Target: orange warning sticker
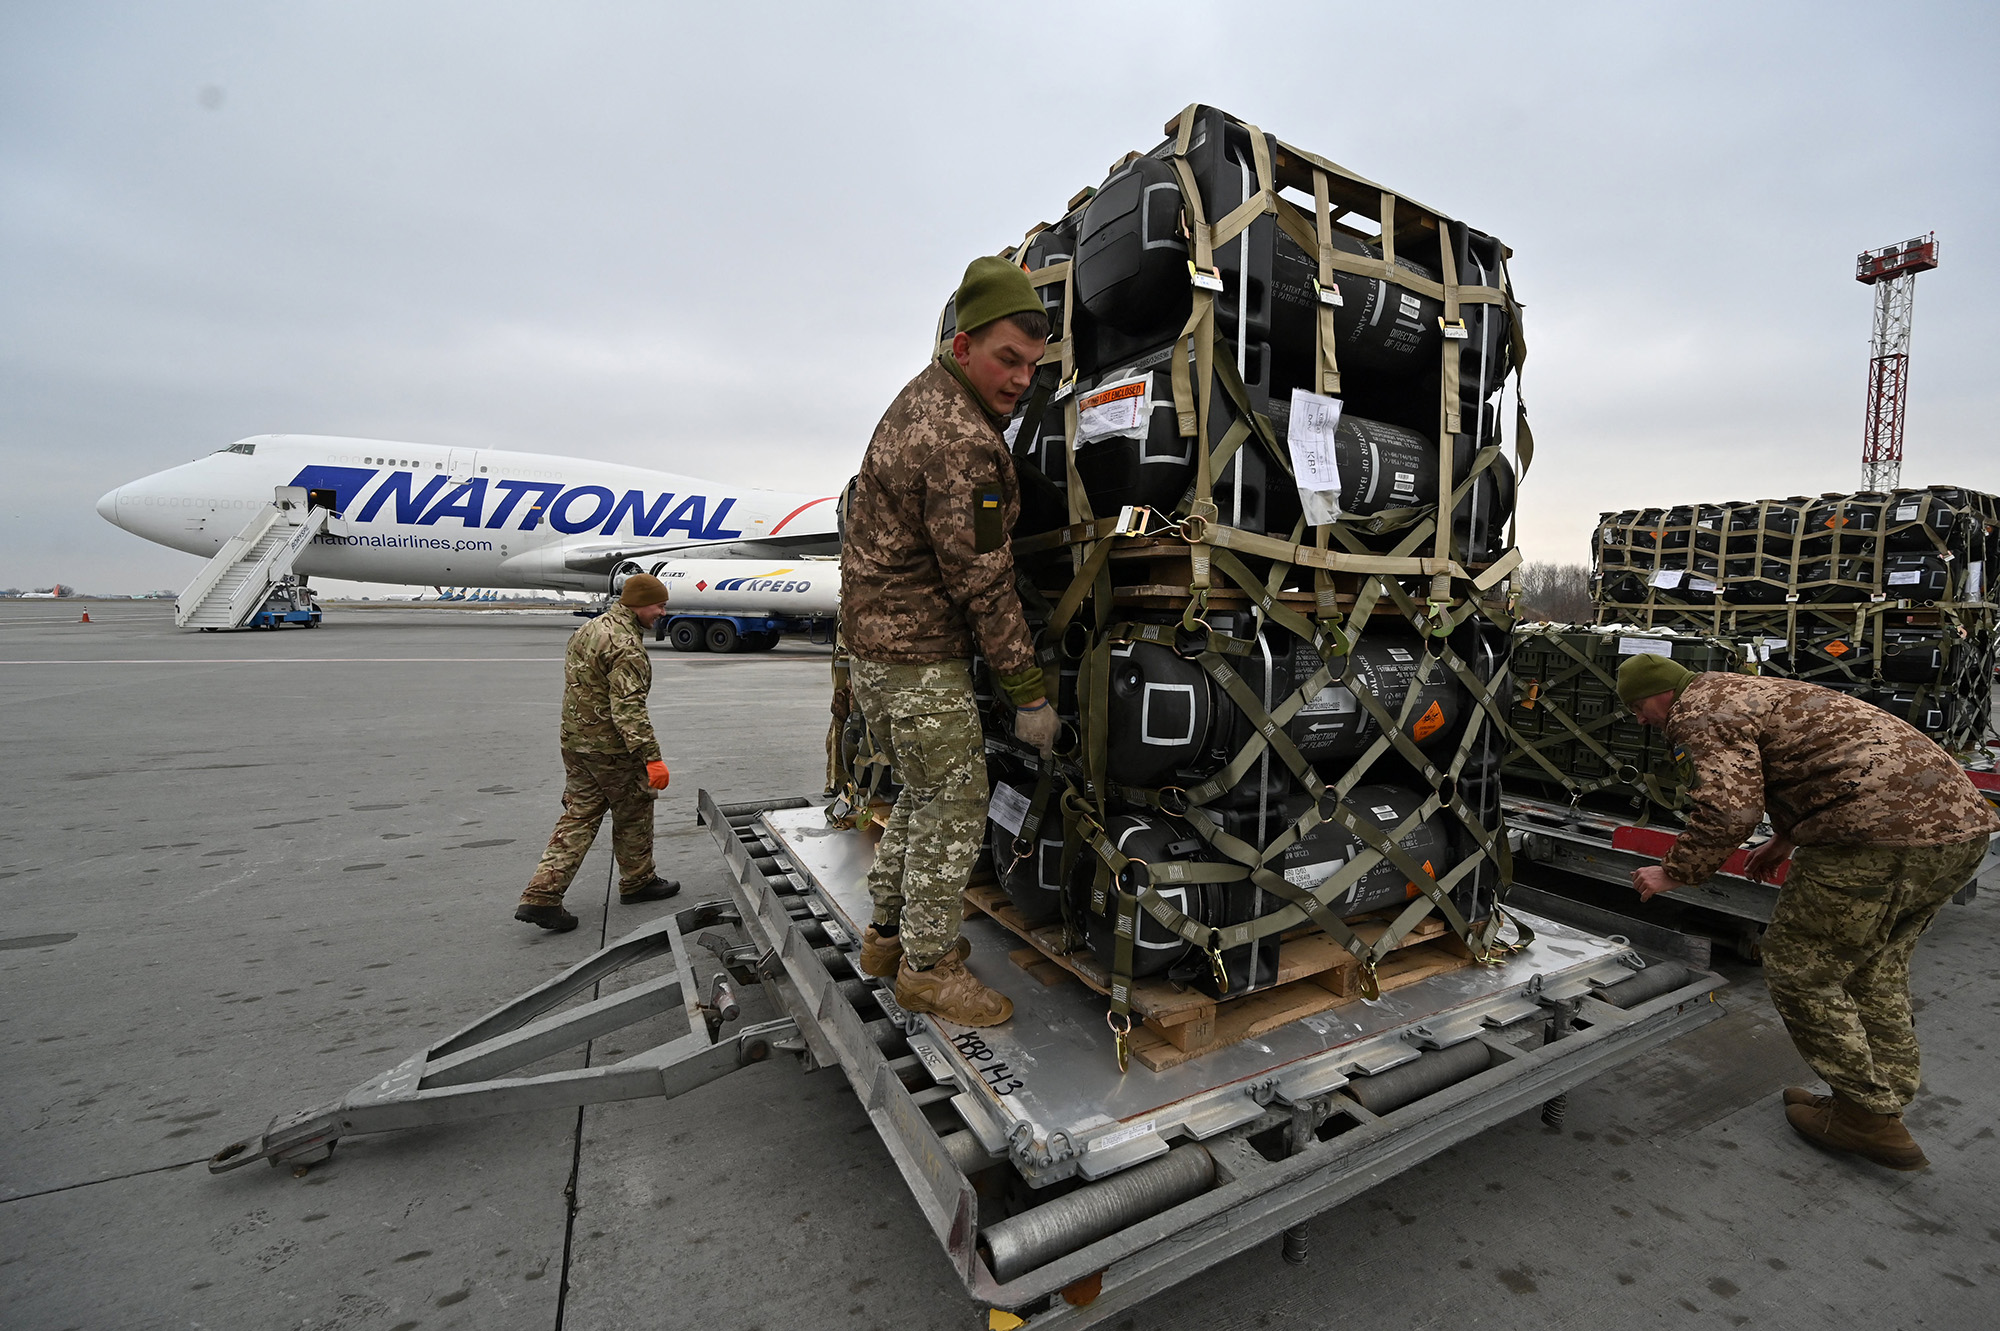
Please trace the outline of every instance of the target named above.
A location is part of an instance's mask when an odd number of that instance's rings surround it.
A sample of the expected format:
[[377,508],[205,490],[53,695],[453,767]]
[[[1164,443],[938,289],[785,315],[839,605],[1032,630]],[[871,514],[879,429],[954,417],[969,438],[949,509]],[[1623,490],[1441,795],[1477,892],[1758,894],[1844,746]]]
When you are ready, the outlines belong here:
[[1838,639],[1827,644],[1823,649],[1828,655],[1838,658],[1852,650],[1847,644]]
[[1080,408],[1102,406],[1121,400],[1142,397],[1147,393],[1150,383],[1147,377],[1127,381],[1100,391],[1089,394],[1079,399]]
[[[1406,883],[1406,899],[1412,899],[1419,895],[1420,889],[1414,882]],[[1422,866],[1426,874],[1435,880],[1436,874],[1432,862],[1427,859]]]
[[1412,729],[1412,737],[1420,742],[1428,738],[1444,725],[1445,719],[1439,702],[1433,701],[1429,707],[1415,723]]

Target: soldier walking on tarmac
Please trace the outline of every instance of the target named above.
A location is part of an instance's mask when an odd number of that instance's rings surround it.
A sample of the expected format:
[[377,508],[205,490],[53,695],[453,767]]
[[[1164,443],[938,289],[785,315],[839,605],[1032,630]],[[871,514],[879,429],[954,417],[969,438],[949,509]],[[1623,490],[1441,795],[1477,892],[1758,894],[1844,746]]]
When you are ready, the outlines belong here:
[[982,846],[987,797],[984,745],[969,670],[975,648],[985,657],[1015,710],[1015,735],[1047,755],[1058,731],[1015,585],[1009,534],[1019,514],[1018,482],[1001,430],[1045,351],[1049,327],[1041,302],[1022,269],[1000,258],[981,258],[969,265],[956,297],[957,330],[949,347],[902,389],[877,426],[850,494],[842,559],[843,632],[851,651],[851,694],[903,785],[879,844],[868,884],[874,910],[858,964],[869,976],[895,977],[894,996],[904,1008],[968,1026],[995,1026],[1012,1016],[1011,1000],[980,983],[965,965],[970,943],[960,937],[961,895]]
[[1831,1089],[1827,1095],[1796,1087],[1784,1091],[1785,1116],[1798,1133],[1822,1148],[1857,1154],[1893,1169],[1918,1170],[1929,1162],[1901,1119],[1920,1085],[1920,1061],[1908,990],[1910,956],[1930,920],[1976,871],[2000,819],[1950,756],[1915,728],[1875,706],[1832,689],[1793,680],[1689,671],[1665,656],[1633,656],[1618,671],[1619,696],[1643,723],[1663,730],[1694,771],[1688,826],[1662,864],[1636,870],[1632,880],[1642,899],[1707,880],[1767,815],[1775,833],[1748,856],[1751,876],[1765,878],[1791,856],[1791,868],[1761,946],[1768,990],[1799,1052]]
[[618,604],[574,632],[566,650],[560,741],[566,777],[562,813],[514,917],[556,933],[574,929],[579,921],[560,904],[608,810],[612,817],[612,845],[620,876],[620,902],[632,904],[669,898],[679,891],[679,883],[657,876],[653,854],[654,791],[666,789],[670,778],[646,708],[653,670],[642,639],[664,613],[669,593],[657,577],[636,573],[625,581]]

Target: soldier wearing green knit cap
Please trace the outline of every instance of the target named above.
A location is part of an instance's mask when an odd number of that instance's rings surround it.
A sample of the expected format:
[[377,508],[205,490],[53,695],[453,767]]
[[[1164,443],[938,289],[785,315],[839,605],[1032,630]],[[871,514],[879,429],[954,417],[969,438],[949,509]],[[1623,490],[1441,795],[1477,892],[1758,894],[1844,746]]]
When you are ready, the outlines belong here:
[[[1047,756],[1059,729],[1016,588],[1010,534],[1019,514],[1018,482],[1002,430],[1045,353],[1050,326],[1039,297],[1023,271],[1007,259],[974,259],[957,290],[955,333],[936,358],[901,391],[878,425],[850,490],[842,557],[842,632],[851,654],[851,695],[903,786],[878,844],[868,886],[874,909],[857,964],[866,975],[894,979],[895,998],[905,1008],[969,1026],[997,1025],[1011,1016],[1012,1002],[974,977],[960,930],[963,891],[982,848],[988,791],[982,730],[969,670],[975,651],[987,661],[1014,710],[1014,734]],[[981,961],[1007,971],[1004,957]]]
[[1666,713],[1655,704],[1665,697],[1665,708],[1670,710],[1672,703],[1695,673],[1666,655],[1634,655],[1622,664],[1617,674],[1617,687],[1621,701],[1647,724],[1657,726],[1664,725]]
[[1686,827],[1662,863],[1635,871],[1632,884],[1643,899],[1708,880],[1766,817],[1775,833],[1748,856],[1745,873],[1761,879],[1792,862],[1762,944],[1766,985],[1794,1044],[1829,1088],[1788,1087],[1782,1095],[1786,1119],[1798,1134],[1822,1149],[1858,1155],[1894,1170],[1919,1170],[1929,1162],[1903,1123],[1902,1111],[1918,1092],[1922,1072],[1907,983],[1911,955],[1931,918],[1976,872],[2000,819],[1948,753],[1908,723],[1847,693],[1802,681],[1719,672],[1695,673],[1664,656],[1645,655],[1622,663],[1617,681],[1620,699],[1645,724],[1662,730],[1693,771]]

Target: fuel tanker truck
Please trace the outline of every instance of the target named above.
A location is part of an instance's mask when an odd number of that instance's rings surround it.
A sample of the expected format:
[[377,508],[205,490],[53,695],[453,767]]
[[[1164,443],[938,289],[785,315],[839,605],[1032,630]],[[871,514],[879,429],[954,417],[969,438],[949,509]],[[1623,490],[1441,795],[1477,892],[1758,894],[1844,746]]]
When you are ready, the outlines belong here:
[[[740,559],[670,559],[655,563],[649,571],[664,582],[669,592],[668,612],[655,626],[656,640],[670,642],[676,650],[723,652],[770,650],[786,632],[806,634],[811,641],[832,642],[839,607],[840,573],[838,557],[807,557],[764,561]],[[625,563],[613,575],[609,591],[614,600],[628,576],[643,570],[637,563]]]

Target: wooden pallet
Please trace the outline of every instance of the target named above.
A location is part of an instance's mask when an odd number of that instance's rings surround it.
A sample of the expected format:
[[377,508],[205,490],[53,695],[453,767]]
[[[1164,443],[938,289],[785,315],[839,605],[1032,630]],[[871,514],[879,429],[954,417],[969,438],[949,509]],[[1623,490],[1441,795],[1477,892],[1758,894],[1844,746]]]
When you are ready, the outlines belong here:
[[[1308,926],[1281,939],[1277,984],[1238,998],[1216,1000],[1196,989],[1156,977],[1138,979],[1132,985],[1131,1010],[1138,1021],[1131,1038],[1131,1054],[1152,1071],[1162,1071],[1212,1051],[1361,997],[1359,962],[1345,949],[1318,929]],[[1088,948],[1064,950],[1063,925],[1029,927],[998,885],[988,882],[969,886],[963,894],[967,912],[988,915],[1028,945],[1009,952],[1009,959],[1043,984],[1053,986],[1073,978],[1100,995],[1109,995],[1110,975]],[[1472,964],[1471,952],[1434,916],[1423,921],[1376,969],[1379,990],[1387,991]],[[1372,943],[1388,930],[1387,921],[1364,916],[1349,923],[1358,936]]]

